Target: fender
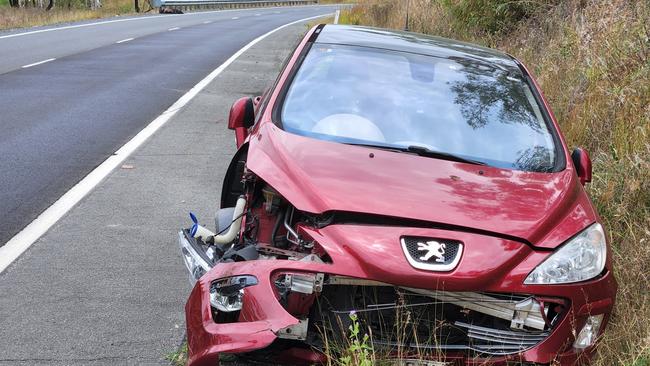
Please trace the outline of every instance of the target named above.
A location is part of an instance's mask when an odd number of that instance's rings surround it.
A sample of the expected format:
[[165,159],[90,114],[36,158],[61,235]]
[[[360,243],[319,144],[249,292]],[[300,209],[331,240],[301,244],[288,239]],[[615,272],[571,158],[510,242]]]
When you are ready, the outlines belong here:
[[238,198],[243,192],[243,187],[241,181],[247,161],[249,144],[246,142],[238,149],[230,163],[223,181],[221,196],[221,208],[234,207]]

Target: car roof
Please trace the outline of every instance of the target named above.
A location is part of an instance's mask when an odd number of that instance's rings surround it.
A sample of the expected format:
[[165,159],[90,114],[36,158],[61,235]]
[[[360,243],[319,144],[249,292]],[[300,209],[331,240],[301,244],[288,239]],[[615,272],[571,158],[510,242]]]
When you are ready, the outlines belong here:
[[334,44],[367,47],[420,54],[429,56],[459,60],[481,62],[491,64],[511,71],[520,70],[514,58],[503,52],[473,44],[444,38],[409,32],[359,26],[337,25],[325,25],[314,42],[318,44]]

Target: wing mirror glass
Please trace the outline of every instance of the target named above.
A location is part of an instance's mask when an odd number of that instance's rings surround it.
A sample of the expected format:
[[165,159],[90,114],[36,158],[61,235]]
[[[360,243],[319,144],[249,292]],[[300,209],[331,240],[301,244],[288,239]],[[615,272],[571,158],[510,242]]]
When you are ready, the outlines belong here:
[[577,148],[572,151],[571,157],[578,176],[582,185],[584,185],[592,180],[592,164],[591,160],[587,151],[581,148]]
[[230,111],[228,124],[228,128],[232,130],[236,130],[238,128],[242,128],[247,129],[253,126],[255,121],[254,110],[254,104],[252,99],[247,97],[243,97],[236,101],[232,106]]

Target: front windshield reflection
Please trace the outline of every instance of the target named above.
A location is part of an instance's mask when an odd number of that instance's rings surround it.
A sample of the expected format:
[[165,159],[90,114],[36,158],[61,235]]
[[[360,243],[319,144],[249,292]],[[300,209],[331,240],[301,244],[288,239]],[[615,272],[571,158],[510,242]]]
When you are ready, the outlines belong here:
[[556,153],[552,136],[529,87],[516,67],[510,69],[482,61],[457,57],[441,58],[360,47],[316,44],[310,51],[291,85],[284,102],[282,113],[282,126],[286,131],[316,138],[348,143],[358,143],[400,147],[418,146],[483,162],[497,167],[531,171],[545,172],[553,170]]

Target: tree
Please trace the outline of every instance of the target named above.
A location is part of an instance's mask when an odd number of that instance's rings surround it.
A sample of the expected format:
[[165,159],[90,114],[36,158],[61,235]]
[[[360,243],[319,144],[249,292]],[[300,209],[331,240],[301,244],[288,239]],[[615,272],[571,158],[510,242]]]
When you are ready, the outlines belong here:
[[138,0],[134,0],[135,11],[139,13],[140,11],[139,2]]

